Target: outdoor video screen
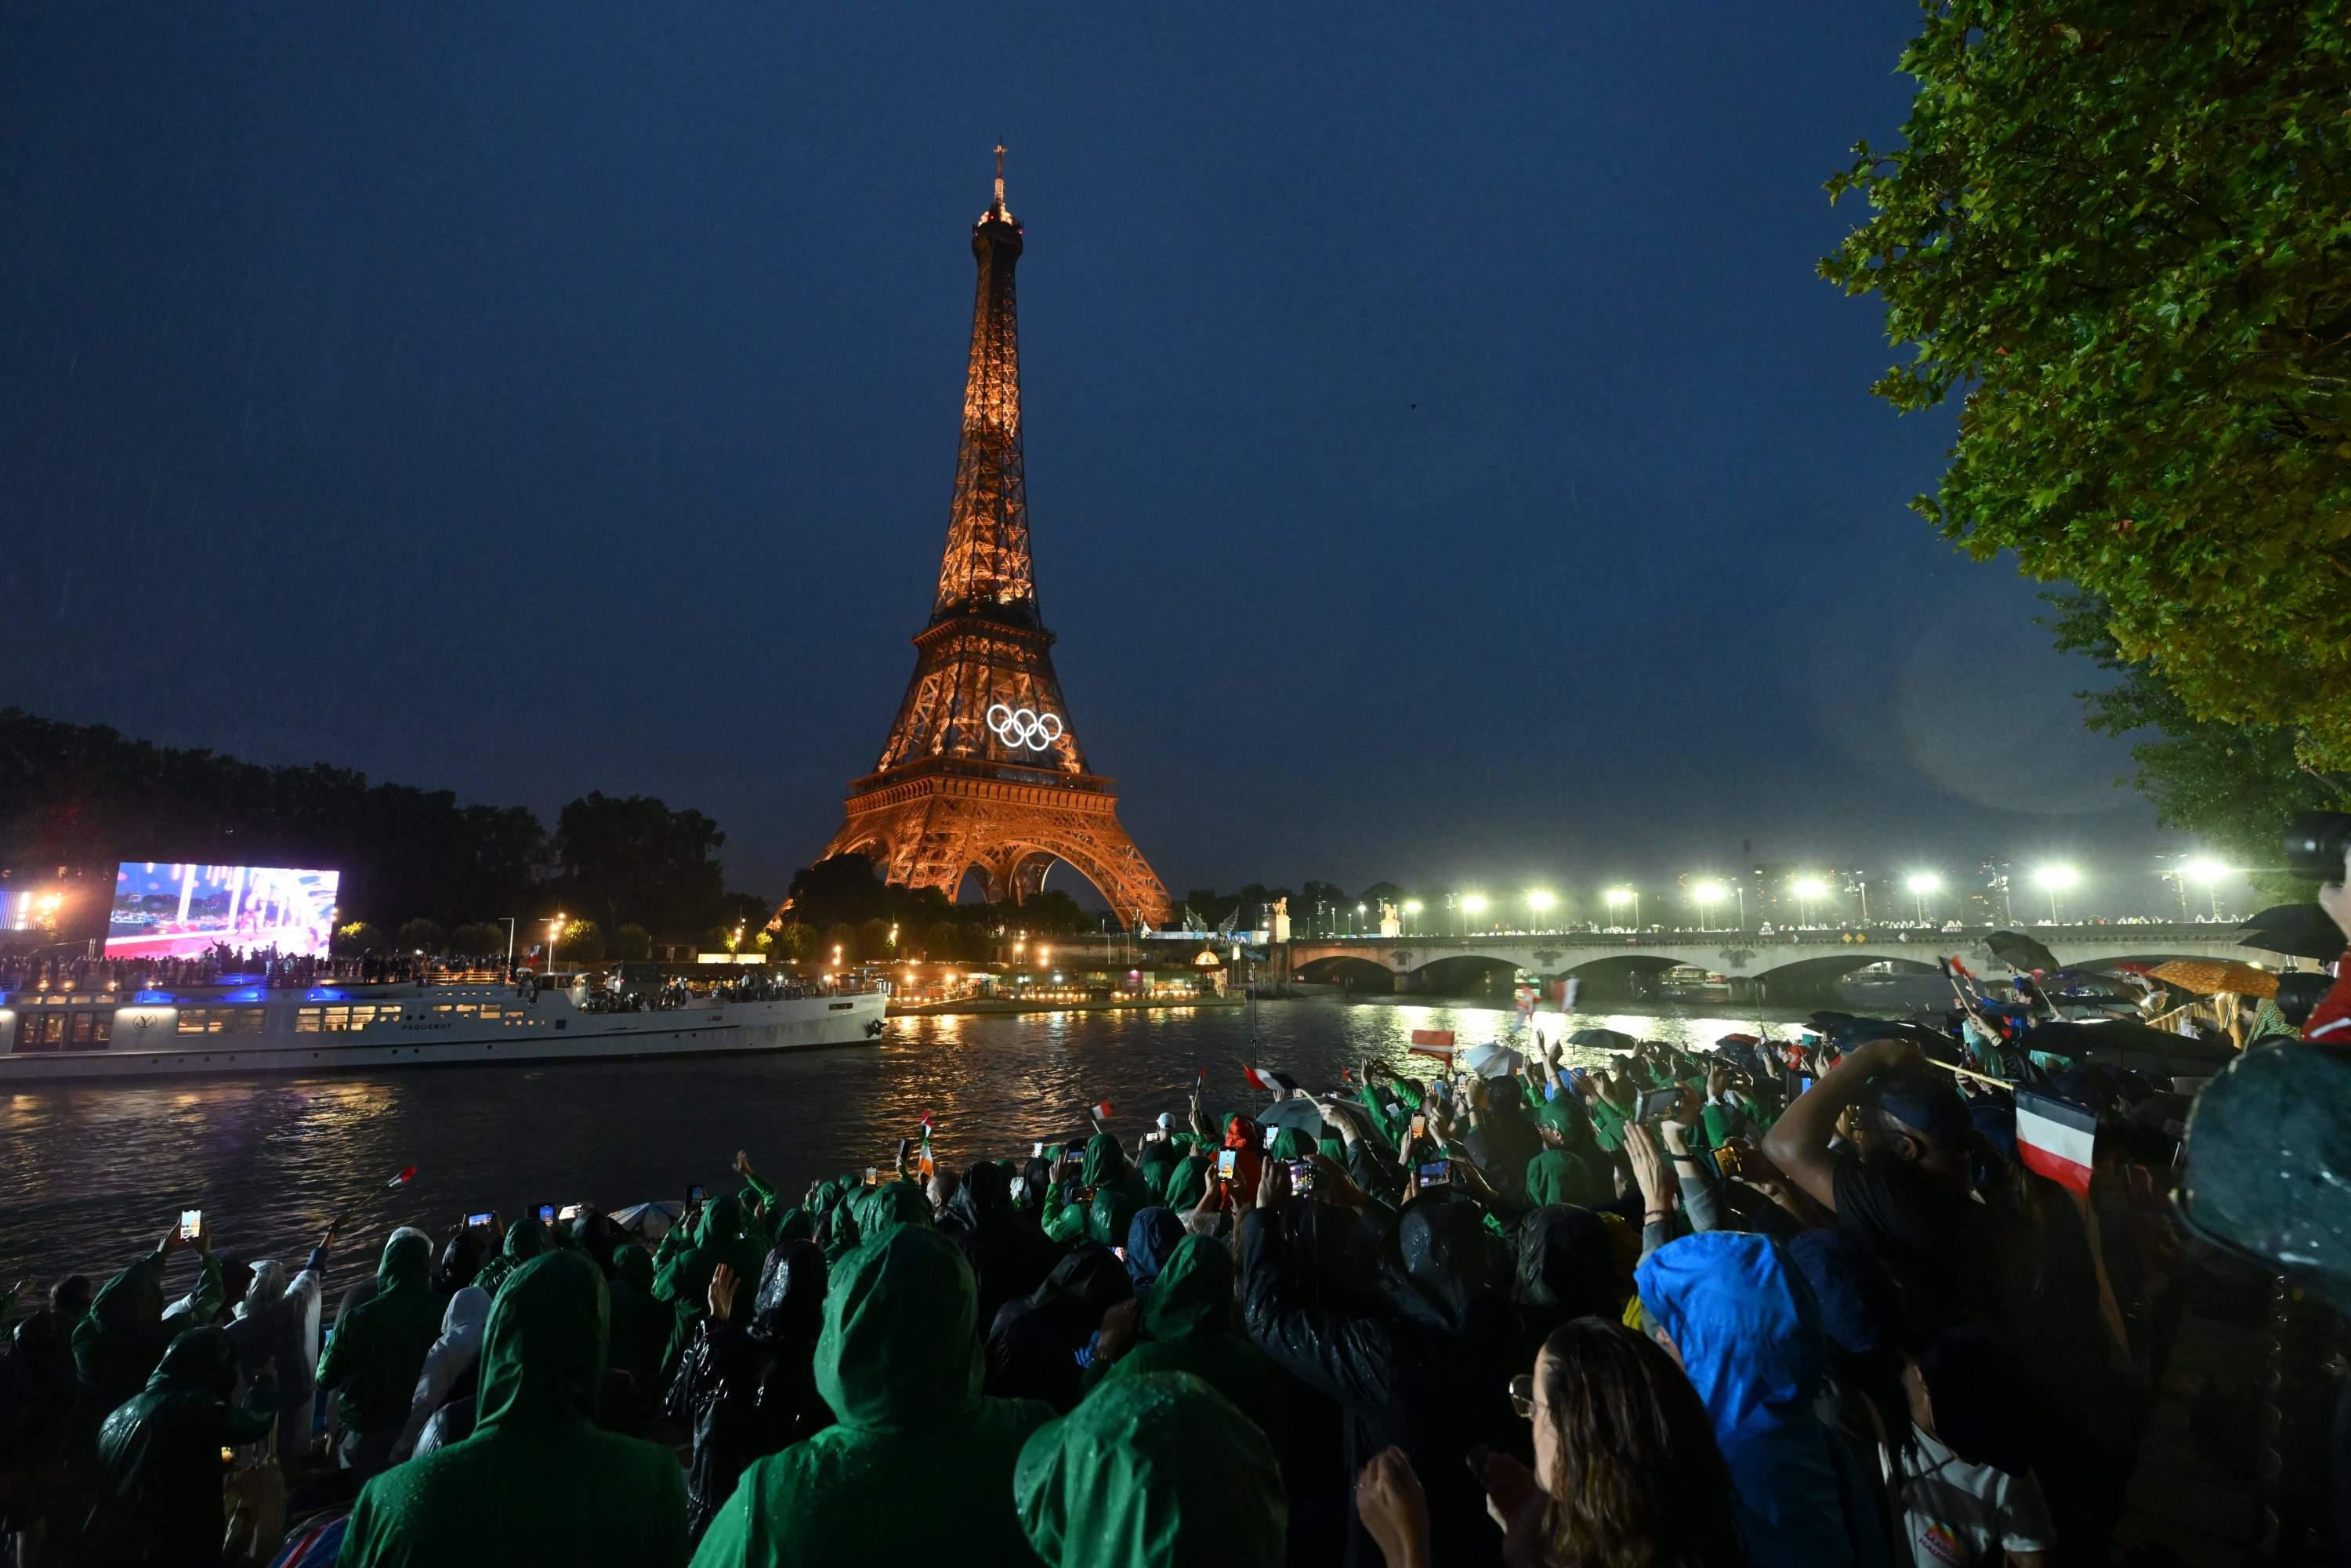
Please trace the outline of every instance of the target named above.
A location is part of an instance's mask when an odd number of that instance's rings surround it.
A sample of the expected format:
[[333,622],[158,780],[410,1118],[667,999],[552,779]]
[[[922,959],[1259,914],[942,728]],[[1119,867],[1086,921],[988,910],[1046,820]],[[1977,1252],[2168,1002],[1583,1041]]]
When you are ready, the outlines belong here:
[[221,944],[241,952],[271,948],[285,956],[324,955],[329,949],[340,874],[337,871],[263,867],[120,862],[104,953],[110,957],[196,956]]

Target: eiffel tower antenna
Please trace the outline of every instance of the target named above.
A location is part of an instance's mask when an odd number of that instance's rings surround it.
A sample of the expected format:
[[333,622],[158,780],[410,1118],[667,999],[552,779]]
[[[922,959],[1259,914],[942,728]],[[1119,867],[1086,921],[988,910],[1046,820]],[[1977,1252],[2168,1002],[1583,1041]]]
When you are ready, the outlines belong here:
[[1014,273],[1025,244],[1022,227],[1005,205],[1000,143],[993,203],[972,228],[977,286],[951,513],[929,622],[914,638],[917,664],[872,773],[850,784],[844,822],[823,853],[867,852],[890,883],[940,890],[953,900],[967,873],[977,873],[993,900],[1034,895],[1056,859],[1091,881],[1126,925],[1163,922],[1168,907],[1166,892],[1117,819],[1113,780],[1090,770],[1061,695],[1037,599],[1025,485]]

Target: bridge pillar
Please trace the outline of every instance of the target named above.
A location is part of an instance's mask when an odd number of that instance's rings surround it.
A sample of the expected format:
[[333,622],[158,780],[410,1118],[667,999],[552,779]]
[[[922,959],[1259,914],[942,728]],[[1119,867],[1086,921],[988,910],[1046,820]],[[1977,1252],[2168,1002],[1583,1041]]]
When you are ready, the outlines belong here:
[[1740,1003],[1761,1003],[1767,999],[1768,987],[1760,977],[1730,977],[1728,980],[1729,997],[1731,1001]]
[[1393,991],[1397,994],[1418,993],[1422,988],[1421,977],[1417,974],[1397,971],[1394,977]]

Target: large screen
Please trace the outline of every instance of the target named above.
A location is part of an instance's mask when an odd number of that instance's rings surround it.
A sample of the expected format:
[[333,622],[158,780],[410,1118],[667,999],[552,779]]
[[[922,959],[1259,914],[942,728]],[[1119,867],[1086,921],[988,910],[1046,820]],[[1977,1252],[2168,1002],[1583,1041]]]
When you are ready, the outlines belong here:
[[290,956],[325,955],[330,939],[340,874],[337,871],[123,862],[119,866],[104,953],[110,957],[198,956],[219,944],[242,952],[267,948]]

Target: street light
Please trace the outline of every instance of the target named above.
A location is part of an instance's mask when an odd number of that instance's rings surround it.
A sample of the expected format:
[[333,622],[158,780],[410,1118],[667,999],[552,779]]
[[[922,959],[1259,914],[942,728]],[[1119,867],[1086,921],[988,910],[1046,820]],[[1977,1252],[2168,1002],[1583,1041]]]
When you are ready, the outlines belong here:
[[[1526,894],[1526,901],[1531,912],[1539,917],[1553,908],[1556,903],[1555,895],[1547,889],[1531,889]],[[1541,922],[1539,918],[1535,924],[1541,929]]]
[[1823,897],[1827,892],[1825,881],[1816,876],[1802,876],[1794,881],[1792,890],[1799,899],[1800,910],[1799,922],[1800,927],[1809,927],[1811,924],[1811,904]]
[[560,936],[568,923],[568,917],[559,911],[549,922],[549,935],[547,955],[547,971],[551,977],[556,960],[556,947]]
[[1690,890],[1693,900],[1700,908],[1701,929],[1712,929],[1707,923],[1711,917],[1712,907],[1718,904],[1727,896],[1728,891],[1722,883],[1709,879],[1694,883]]
[[1360,901],[1355,907],[1355,912],[1358,916],[1356,930],[1357,934],[1361,933],[1363,926],[1363,917],[1366,913],[1366,904]]
[[1942,881],[1937,873],[1920,873],[1908,876],[1906,884],[1917,902],[1917,918],[1922,926],[1927,923],[1924,906],[1925,898],[1942,890]]
[[1604,895],[1605,901],[1612,909],[1619,908],[1628,903],[1632,905],[1634,927],[1637,929],[1640,925],[1639,906],[1639,895],[1637,890],[1625,887],[1614,887],[1606,890]]
[[2058,894],[2077,886],[2080,880],[2078,869],[2069,864],[2054,863],[2036,868],[2032,877],[2036,884],[2049,894],[2051,907],[2051,922],[2055,925],[2060,919]]
[[1408,920],[1405,930],[1409,934],[1408,918],[1421,913],[1424,907],[1422,902],[1416,899],[1407,899],[1402,904],[1401,912]]
[[1463,925],[1464,936],[1468,935],[1470,917],[1483,913],[1489,903],[1482,894],[1470,893],[1463,894],[1458,902],[1464,916]]
[[2231,869],[2222,862],[2210,857],[2199,857],[2189,861],[2183,869],[2187,877],[2204,885],[2210,896],[2212,917],[2218,921],[2217,885],[2220,881],[2231,874]]

